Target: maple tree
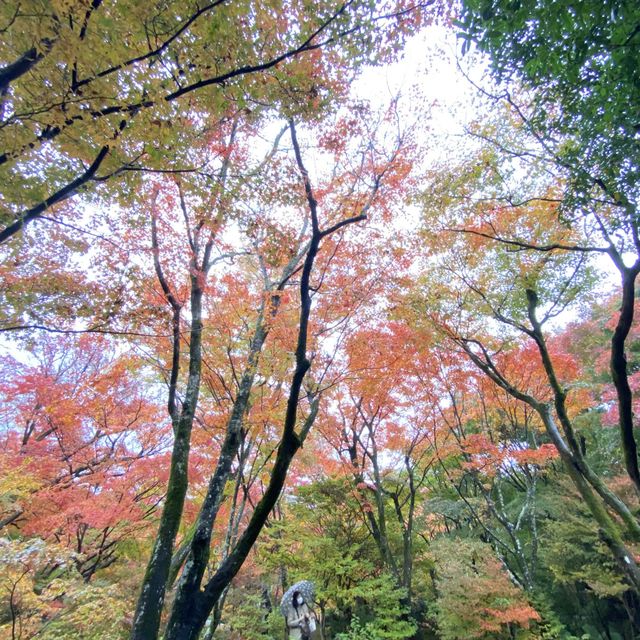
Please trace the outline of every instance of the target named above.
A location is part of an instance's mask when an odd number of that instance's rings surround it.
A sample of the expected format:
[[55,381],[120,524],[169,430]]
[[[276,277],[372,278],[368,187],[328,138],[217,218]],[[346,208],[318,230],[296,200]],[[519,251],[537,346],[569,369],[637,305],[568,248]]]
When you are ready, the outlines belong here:
[[[612,492],[586,461],[576,435],[570,408],[567,401],[566,378],[562,371],[562,354],[555,358],[542,327],[554,314],[556,308],[566,306],[560,297],[554,298],[554,287],[540,284],[547,272],[552,278],[561,273],[567,280],[560,290],[562,296],[571,291],[571,280],[575,271],[556,264],[548,271],[550,261],[546,257],[541,263],[537,254],[530,265],[526,264],[528,256],[524,257],[525,266],[520,264],[520,256],[507,261],[506,268],[514,268],[523,275],[524,282],[520,287],[517,278],[507,271],[508,288],[496,287],[495,276],[484,267],[482,276],[472,272],[473,264],[466,263],[466,273],[462,272],[461,279],[482,306],[475,312],[483,310],[488,316],[521,333],[532,341],[545,374],[547,389],[542,397],[534,391],[518,384],[509,370],[503,368],[500,357],[494,354],[501,350],[500,344],[512,338],[488,335],[475,326],[472,312],[469,325],[463,312],[445,331],[477,367],[497,385],[517,399],[528,404],[540,417],[551,440],[570,471],[573,479],[602,529],[611,551],[635,588],[638,580],[633,553],[626,547],[614,521],[610,518],[595,494],[623,521],[628,534],[634,538],[638,537],[638,522],[629,506]],[[482,280],[488,273],[493,287],[490,291]],[[552,299],[547,302],[539,299],[538,290]]]
[[[617,317],[610,348],[611,383],[616,390],[622,449],[628,475],[637,488],[637,460],[632,412],[633,402],[625,351],[633,316],[635,267],[627,267],[621,255],[631,249],[634,258],[634,223],[614,202],[591,191],[589,200],[580,206],[562,189],[571,189],[572,171],[549,145],[551,141],[532,130],[528,115],[511,96],[507,97],[509,109],[501,126],[472,127],[472,134],[487,143],[480,151],[474,151],[475,166],[465,164],[461,178],[447,172],[436,183],[445,188],[446,197],[428,204],[432,212],[440,212],[440,225],[459,237],[451,242],[451,258],[445,268],[459,280],[460,287],[452,294],[458,299],[444,312],[466,353],[495,382],[517,398],[530,402],[535,396],[520,389],[509,375],[503,375],[493,354],[502,342],[514,340],[518,332],[533,340],[553,393],[548,406],[556,415],[562,430],[554,434],[553,415],[543,418],[561,455],[563,446],[579,470],[584,459],[568,407],[571,395],[565,376],[560,371],[564,356],[554,354],[553,341],[545,336],[544,325],[586,301],[593,286],[593,257],[599,254],[608,256],[622,277],[621,312]],[[581,472],[605,502],[623,520],[632,540],[638,537],[638,523],[631,506],[615,496],[587,463]],[[503,325],[502,337],[480,328],[477,320],[482,313]],[[633,553],[618,546],[620,539],[610,545],[623,570],[633,563]],[[469,300],[479,301],[478,313],[456,314],[455,309],[470,309]],[[523,184],[517,177],[520,170],[530,171],[530,179]],[[545,402],[529,403],[542,417]],[[491,260],[486,262],[486,250],[493,252]],[[562,431],[566,443],[557,439]],[[604,189],[595,181],[593,189]]]
[[436,603],[437,617],[443,638],[461,638],[513,637],[509,627],[520,627],[528,628],[531,623],[539,619],[539,615],[528,603],[526,599],[509,580],[498,562],[487,551],[483,551],[483,545],[458,539],[442,541],[437,563],[439,596]]
[[[160,571],[155,581],[159,590],[180,571],[195,536],[191,528],[173,554],[187,481],[203,482],[204,464],[217,465],[209,495],[208,536],[223,501],[225,485],[232,476],[240,478],[240,467],[231,469],[240,448],[251,447],[256,438],[247,431],[258,403],[249,402],[260,354],[268,334],[273,330],[275,342],[262,376],[287,376],[288,361],[283,357],[278,365],[273,349],[291,349],[289,325],[278,326],[282,299],[284,306],[283,320],[294,321],[292,309],[286,310],[290,295],[285,286],[304,258],[304,236],[292,226],[256,212],[258,194],[271,207],[280,198],[262,182],[271,170],[275,180],[287,180],[294,190],[298,179],[278,158],[277,147],[284,131],[276,135],[276,144],[261,161],[247,153],[246,141],[256,133],[253,120],[240,114],[216,124],[202,149],[215,176],[211,197],[204,203],[188,179],[155,181],[139,194],[139,203],[151,214],[113,227],[120,239],[119,250],[114,256],[111,238],[97,237],[92,247],[97,270],[117,264],[124,276],[125,287],[118,286],[119,306],[106,325],[99,321],[88,329],[137,336],[140,353],[167,383],[169,417],[180,434],[168,485],[183,488],[161,502],[172,522],[166,533],[165,559],[155,562]],[[336,183],[349,197],[334,200],[343,208],[390,204],[407,168],[405,161],[362,146],[364,156],[354,165],[348,155],[354,148],[333,148],[331,138],[326,137],[326,148],[342,162]],[[191,448],[194,422],[214,431],[226,427],[227,437],[213,439],[197,430],[194,453],[199,469],[185,463],[189,455],[183,447]],[[331,301],[322,312],[327,322],[341,316],[349,306],[328,295]],[[266,426],[273,422],[269,415],[282,410],[282,396],[279,405],[266,402],[263,420]],[[248,352],[242,346],[247,322],[256,324]],[[340,239],[328,254],[322,271],[328,270],[343,243]],[[232,336],[231,316],[237,317],[239,336]],[[220,367],[214,359],[226,351],[227,365]],[[373,189],[365,180],[363,171],[370,171],[375,183]],[[228,237],[240,231],[243,247]],[[209,320],[198,325],[198,307]],[[199,397],[203,380],[206,396],[193,400],[196,393]],[[321,193],[327,200],[336,196],[329,190]],[[160,608],[148,610],[159,620]],[[280,234],[281,244],[273,243],[275,234]],[[206,272],[213,265],[215,270],[209,279]],[[360,128],[364,135],[371,119]],[[173,230],[181,229],[181,240]],[[337,279],[333,291],[340,291]]]
[[[346,473],[350,475],[365,518],[382,560],[398,586],[406,591],[407,603],[411,604],[414,549],[414,522],[416,511],[416,500],[430,466],[422,446],[426,438],[420,427],[408,428],[399,424],[408,404],[405,397],[414,381],[408,362],[411,358],[411,338],[399,323],[388,323],[384,331],[362,328],[350,336],[345,348],[350,376],[335,387],[333,416],[325,416],[319,428],[324,437],[339,457]],[[393,454],[395,459],[390,463],[381,461],[384,454]],[[394,539],[398,534],[401,541],[398,550]],[[393,514],[388,514],[390,500],[393,505]]]
[[[640,270],[638,222],[636,119],[637,73],[634,62],[639,44],[637,27],[638,14],[636,5],[627,2],[611,7],[587,3],[578,8],[566,7],[572,18],[567,21],[560,4],[551,11],[541,11],[529,2],[516,4],[467,2],[463,9],[461,23],[466,37],[490,54],[494,73],[501,80],[508,82],[516,79],[533,94],[527,105],[515,98],[507,84],[506,99],[537,147],[535,153],[564,178],[566,193],[558,199],[560,222],[590,228],[589,240],[568,246],[559,241],[554,248],[572,251],[599,252],[608,256],[619,273],[621,284],[621,312],[611,340],[610,368],[619,407],[619,424],[627,471],[640,494],[640,462],[632,411],[633,399],[625,351],[625,343],[633,323],[636,280]],[[530,241],[529,248],[550,249]]]
[[[392,151],[391,159],[381,164],[377,154],[369,154],[363,158],[361,171],[372,172],[372,186],[360,185],[361,175],[350,176],[347,185],[351,199],[342,201],[326,229],[321,229],[318,214],[319,201],[316,196],[304,163],[294,124],[289,123],[296,165],[304,188],[310,224],[310,234],[301,270],[300,289],[300,312],[295,350],[295,368],[292,375],[284,420],[284,431],[267,486],[244,531],[239,537],[233,549],[201,591],[200,586],[208,562],[211,530],[219,506],[223,488],[230,471],[231,455],[237,447],[237,442],[240,418],[244,412],[254,373],[251,353],[249,357],[249,369],[245,372],[246,380],[240,386],[240,394],[237,398],[228,425],[229,438],[213,475],[202,507],[186,565],[177,587],[177,594],[167,628],[167,637],[188,637],[184,634],[197,634],[231,579],[239,569],[256,539],[280,493],[286,477],[286,472],[295,453],[302,444],[314,421],[320,396],[311,387],[306,390],[310,403],[310,409],[298,436],[294,431],[297,421],[297,406],[305,375],[311,364],[306,355],[311,304],[310,293],[312,268],[322,240],[340,231],[349,224],[366,219],[367,213],[380,196],[378,192],[387,172],[393,165],[397,151]],[[278,289],[282,288],[297,265],[299,258],[286,264]],[[298,250],[294,247],[291,252],[295,256]],[[347,216],[340,215],[346,208]]]
[[[545,470],[558,454],[552,445],[544,442],[543,426],[529,407],[498,389],[475,371],[464,371],[464,378],[457,377],[452,384],[450,373],[444,384],[452,406],[438,409],[438,421],[444,434],[432,434],[428,440],[435,450],[440,468],[484,537],[492,543],[496,554],[509,569],[513,581],[527,591],[534,590],[538,560],[538,493],[540,480],[545,478]],[[508,355],[513,369],[526,380],[536,376],[535,360],[529,359],[531,367],[522,367],[523,352],[516,352]],[[502,361],[505,368],[510,365]]]
[[[155,403],[137,390],[130,371],[136,361],[123,355],[118,357],[105,339],[83,336],[80,340],[44,338],[32,352],[39,364],[29,366],[8,358],[2,365],[13,372],[3,385],[5,419],[22,425],[22,431],[9,432],[4,437],[1,461],[7,484],[6,495],[12,497],[3,516],[3,526],[12,524],[25,533],[52,540],[73,550],[78,571],[88,581],[96,571],[113,563],[117,557],[117,542],[146,526],[145,519],[153,512],[157,498],[161,463],[159,456],[166,446],[166,433],[157,427],[161,421]],[[145,479],[146,469],[152,456],[159,474]],[[11,481],[11,468],[25,475]]]
[[[391,59],[407,31],[420,25],[433,2],[326,2],[309,9],[304,2],[275,2],[256,8],[249,2],[154,3],[142,7],[133,2],[104,3],[99,0],[88,4],[6,2],[2,9],[3,46],[0,52],[0,90],[2,94],[2,138],[0,160],[3,184],[12,187],[5,192],[0,242],[4,242],[52,207],[95,184],[149,171],[200,172],[199,157],[189,148],[207,129],[196,124],[204,113],[215,119],[223,115],[231,102],[240,108],[261,110],[261,105],[283,106],[289,115],[298,115],[323,106],[344,92],[346,79],[335,71],[346,66],[353,69],[364,61]],[[39,166],[35,174],[26,168]]]

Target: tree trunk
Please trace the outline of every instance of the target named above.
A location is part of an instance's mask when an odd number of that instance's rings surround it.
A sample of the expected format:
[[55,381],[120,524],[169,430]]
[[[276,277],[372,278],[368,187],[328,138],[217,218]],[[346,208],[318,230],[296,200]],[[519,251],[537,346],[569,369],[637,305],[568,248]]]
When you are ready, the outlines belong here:
[[188,469],[191,431],[199,394],[202,357],[201,347],[202,335],[202,291],[196,275],[191,276],[191,308],[192,320],[190,336],[189,367],[187,387],[183,406],[174,428],[174,441],[168,486],[155,545],[144,578],[135,613],[131,640],[150,640],[157,637],[174,546],[180,523],[188,484]]
[[638,465],[638,453],[636,439],[634,434],[633,411],[633,396],[628,379],[627,364],[625,353],[625,342],[632,325],[634,314],[636,269],[624,269],[622,273],[622,301],[619,318],[611,340],[611,348],[610,369],[618,400],[619,420],[622,448],[627,472],[635,487],[636,492],[640,494],[640,471]]

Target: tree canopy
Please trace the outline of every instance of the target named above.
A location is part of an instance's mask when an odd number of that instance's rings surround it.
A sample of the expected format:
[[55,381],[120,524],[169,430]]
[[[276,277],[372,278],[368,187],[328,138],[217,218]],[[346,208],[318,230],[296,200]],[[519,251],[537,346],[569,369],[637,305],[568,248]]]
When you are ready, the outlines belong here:
[[[0,637],[125,640],[275,640],[287,632],[279,600],[300,579],[315,583],[316,640],[515,640],[632,639],[640,634],[640,462],[637,445],[640,377],[636,282],[640,269],[638,214],[638,10],[634,3],[468,1],[461,3],[393,1],[152,2],[33,0],[3,3],[0,13],[0,220]],[[440,101],[425,99],[425,76],[449,100],[442,78],[427,75],[446,38],[463,45],[449,72],[468,88],[455,135],[443,135]],[[398,93],[371,68],[411,78]],[[477,61],[492,73],[477,82]],[[381,84],[362,89],[363,77]]]

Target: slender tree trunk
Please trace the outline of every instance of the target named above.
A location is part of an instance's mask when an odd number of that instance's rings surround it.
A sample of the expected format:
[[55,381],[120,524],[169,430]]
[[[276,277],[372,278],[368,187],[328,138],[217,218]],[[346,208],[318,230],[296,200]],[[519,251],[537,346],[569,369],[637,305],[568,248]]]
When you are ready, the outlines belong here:
[[625,353],[625,343],[632,325],[634,314],[636,269],[622,269],[622,301],[619,318],[614,331],[611,342],[611,348],[610,369],[618,400],[619,422],[622,446],[627,472],[635,486],[636,492],[640,494],[640,472],[638,464],[638,452],[636,438],[634,433],[633,396],[628,379],[627,364]]
[[183,572],[178,584],[177,594],[172,611],[178,611],[189,607],[188,603],[199,590],[208,563],[213,526],[224,497],[224,490],[231,474],[233,461],[241,444],[241,432],[243,419],[249,405],[250,394],[252,389],[259,357],[267,335],[267,330],[264,324],[264,314],[261,308],[252,342],[247,366],[242,376],[239,388],[227,426],[225,438],[221,448],[216,469],[209,482],[207,493],[200,511]]
[[202,337],[202,291],[197,275],[191,275],[191,310],[192,320],[190,338],[188,381],[183,405],[174,427],[174,441],[168,486],[155,545],[147,567],[136,609],[131,640],[151,640],[157,637],[174,546],[180,523],[188,484],[188,469],[191,431],[199,394],[202,357],[201,345]]
[[[400,577],[397,566],[390,549],[386,533],[386,522],[384,517],[377,519],[372,509],[366,509],[365,514],[369,530],[373,538],[383,563],[391,572],[397,584],[400,584]],[[365,480],[364,475],[357,458],[357,447],[358,437],[354,432],[352,444],[348,448],[348,452],[351,464],[354,470],[353,475],[354,484],[356,488],[360,485],[365,485]],[[375,489],[377,510],[379,515],[381,510],[380,497],[380,488],[377,483]]]
[[[199,591],[209,560],[211,539],[215,522],[224,497],[224,491],[232,471],[232,464],[242,442],[242,428],[244,417],[249,407],[251,394],[261,352],[269,332],[270,325],[279,310],[282,285],[294,271],[299,259],[294,256],[284,268],[280,284],[274,291],[265,273],[265,297],[262,302],[251,343],[247,363],[240,380],[238,390],[227,425],[225,436],[214,473],[210,479],[206,495],[199,514],[193,534],[182,552],[184,556],[182,560],[185,564],[177,589],[177,593],[172,610],[180,610],[189,606],[188,601]],[[220,620],[214,616],[212,623],[214,631]]]
[[256,507],[248,525],[232,552],[221,564],[203,592],[200,585],[208,557],[208,549],[192,556],[187,562],[179,588],[179,592],[173,607],[164,640],[196,640],[211,610],[242,565],[275,504],[284,485],[289,465],[301,443],[294,430],[297,419],[297,408],[302,382],[310,365],[306,355],[307,330],[311,304],[309,294],[309,278],[319,245],[319,237],[313,238],[306,258],[301,281],[301,308],[296,355],[296,366],[293,376],[289,395],[282,438],[269,484],[264,495]]
[[275,466],[267,490],[256,508],[249,524],[232,553],[220,566],[203,591],[194,590],[190,600],[183,598],[181,602],[181,609],[173,608],[165,636],[165,640],[196,640],[211,610],[244,562],[278,498],[285,481],[289,465],[300,445],[297,435],[292,431],[288,436],[284,437],[279,448]]
[[379,534],[380,538],[379,543],[387,564],[393,575],[397,584],[403,586],[402,577],[388,540],[388,534],[386,524],[384,493],[378,461],[377,448],[373,431],[373,425],[368,422],[368,427],[371,437],[372,450],[369,456],[372,464],[375,487],[375,497],[378,516]]
[[[156,274],[166,299],[172,308],[173,338],[172,365],[169,388],[168,409],[173,424],[174,438],[168,486],[154,548],[148,564],[135,612],[131,640],[155,640],[158,634],[165,595],[172,569],[172,562],[175,540],[178,533],[188,486],[188,475],[191,434],[200,391],[202,360],[202,305],[208,271],[212,265],[211,256],[216,234],[215,230],[210,230],[206,243],[201,248],[199,238],[204,225],[198,224],[192,233],[189,229],[188,215],[181,185],[177,183],[182,211],[184,215],[191,252],[191,258],[189,267],[191,324],[189,350],[189,362],[185,394],[179,415],[176,402],[176,391],[180,358],[180,338],[179,325],[181,304],[173,293],[165,276],[160,261],[155,212],[152,211],[152,247]],[[232,126],[228,148],[222,163],[219,185],[224,189],[237,127],[237,119]],[[218,212],[218,222],[224,214],[222,210]],[[155,206],[156,190],[153,205]]]
[[[409,479],[409,492],[408,511],[406,523],[400,523],[403,527],[403,581],[404,585],[407,590],[407,597],[410,604],[412,601],[412,582],[413,560],[413,532],[415,508],[416,488],[415,484],[414,471],[410,464],[408,456],[405,456],[405,465]],[[400,508],[398,516],[402,515]]]
[[640,524],[623,501],[611,491],[597,474],[593,471],[583,455],[581,446],[575,436],[574,430],[566,408],[566,392],[562,387],[558,379],[539,323],[536,318],[536,311],[538,300],[536,292],[528,289],[526,293],[528,301],[528,310],[529,318],[533,328],[531,335],[538,347],[546,374],[553,393],[555,411],[564,432],[573,463],[579,470],[582,476],[588,481],[603,500],[623,521],[630,533],[636,540],[640,540]]

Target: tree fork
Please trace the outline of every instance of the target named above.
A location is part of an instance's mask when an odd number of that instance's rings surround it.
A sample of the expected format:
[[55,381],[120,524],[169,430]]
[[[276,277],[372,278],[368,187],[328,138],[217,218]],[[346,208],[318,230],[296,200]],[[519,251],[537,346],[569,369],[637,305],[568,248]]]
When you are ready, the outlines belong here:
[[180,594],[172,610],[165,635],[165,640],[196,640],[214,606],[243,564],[281,494],[290,464],[312,425],[318,410],[319,396],[313,399],[310,412],[299,435],[295,432],[299,399],[303,381],[311,365],[307,355],[308,326],[311,311],[310,278],[322,238],[343,226],[365,219],[365,214],[349,218],[326,230],[321,230],[318,223],[317,204],[306,169],[303,164],[294,124],[290,122],[290,129],[296,160],[303,182],[312,224],[312,232],[300,279],[300,309],[295,357],[295,369],[292,377],[283,427],[282,436],[267,489],[257,505],[245,530],[232,551],[221,564],[202,592],[199,588],[199,581],[189,580],[188,585],[189,594]]

